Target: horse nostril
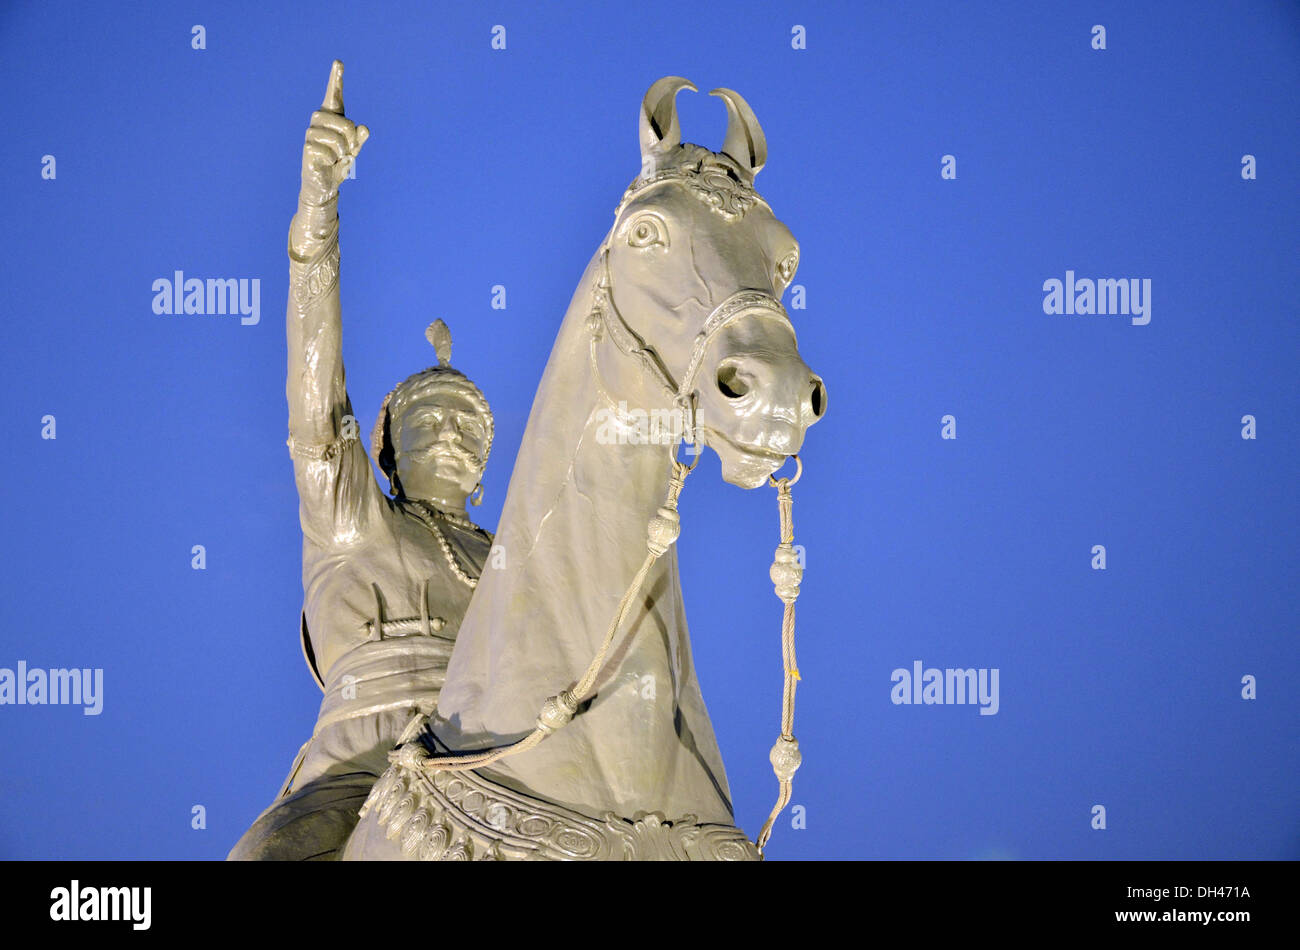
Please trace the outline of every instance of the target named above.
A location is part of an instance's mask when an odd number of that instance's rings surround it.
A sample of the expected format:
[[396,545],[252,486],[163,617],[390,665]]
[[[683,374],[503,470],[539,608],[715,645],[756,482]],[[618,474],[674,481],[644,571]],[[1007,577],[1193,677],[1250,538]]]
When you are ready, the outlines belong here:
[[747,374],[743,374],[737,367],[735,363],[727,361],[720,365],[717,374],[717,384],[720,391],[729,399],[737,399],[742,397],[750,391],[750,386],[747,380]]
[[821,379],[814,377],[812,381],[812,387],[811,400],[810,404],[814,419],[819,419],[824,413],[826,409],[827,395],[825,386]]

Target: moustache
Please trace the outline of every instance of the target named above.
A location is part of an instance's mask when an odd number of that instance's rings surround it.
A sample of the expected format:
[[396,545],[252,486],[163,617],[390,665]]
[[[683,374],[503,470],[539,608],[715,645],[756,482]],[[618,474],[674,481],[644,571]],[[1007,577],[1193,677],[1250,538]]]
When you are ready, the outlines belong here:
[[411,453],[412,458],[418,461],[427,461],[438,458],[449,458],[467,465],[474,464],[477,460],[473,454],[457,446],[444,444],[439,444],[415,451]]

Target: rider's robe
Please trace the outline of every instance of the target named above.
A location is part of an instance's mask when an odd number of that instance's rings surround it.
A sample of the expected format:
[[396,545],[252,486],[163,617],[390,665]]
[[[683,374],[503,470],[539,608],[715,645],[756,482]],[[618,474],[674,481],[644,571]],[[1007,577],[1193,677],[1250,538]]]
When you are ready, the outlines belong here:
[[299,753],[277,800],[259,817],[230,852],[229,859],[292,860],[336,860],[357,821],[357,811],[388,764],[387,755],[414,714],[435,709],[454,639],[474,591],[456,571],[477,579],[491,549],[491,535],[454,514],[441,514],[415,502],[391,499],[380,488],[360,441],[356,437],[293,454],[303,536],[303,650],[324,695],[314,733]]

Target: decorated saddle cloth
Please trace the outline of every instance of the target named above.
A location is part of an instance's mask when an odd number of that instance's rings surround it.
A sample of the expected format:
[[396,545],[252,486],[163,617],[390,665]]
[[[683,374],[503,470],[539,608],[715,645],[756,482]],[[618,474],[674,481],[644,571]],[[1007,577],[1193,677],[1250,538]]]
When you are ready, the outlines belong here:
[[435,752],[435,742],[426,730],[391,756],[394,761],[371,790],[361,811],[361,818],[342,856],[344,860],[760,860],[756,847],[739,828],[729,824],[699,823],[692,814],[672,819],[654,811],[626,818],[608,812],[596,818],[521,793],[493,779],[489,769],[455,772],[423,767],[419,760]]

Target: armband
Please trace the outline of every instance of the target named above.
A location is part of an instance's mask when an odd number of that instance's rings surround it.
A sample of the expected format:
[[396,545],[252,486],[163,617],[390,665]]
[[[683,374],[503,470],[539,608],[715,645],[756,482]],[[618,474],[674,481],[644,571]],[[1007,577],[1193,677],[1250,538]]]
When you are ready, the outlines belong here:
[[360,440],[357,432],[343,433],[332,441],[323,443],[306,443],[297,441],[291,435],[286,442],[291,456],[297,459],[305,459],[315,461],[331,460],[340,454],[346,443]]

